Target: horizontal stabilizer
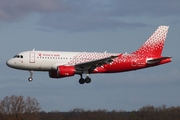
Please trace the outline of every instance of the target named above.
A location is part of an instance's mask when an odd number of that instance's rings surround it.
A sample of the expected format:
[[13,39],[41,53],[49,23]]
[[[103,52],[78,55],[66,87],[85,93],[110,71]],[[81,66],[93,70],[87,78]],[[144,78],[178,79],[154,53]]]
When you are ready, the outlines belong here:
[[154,64],[159,63],[163,60],[170,59],[172,57],[159,57],[161,58],[151,59],[147,60],[147,64]]

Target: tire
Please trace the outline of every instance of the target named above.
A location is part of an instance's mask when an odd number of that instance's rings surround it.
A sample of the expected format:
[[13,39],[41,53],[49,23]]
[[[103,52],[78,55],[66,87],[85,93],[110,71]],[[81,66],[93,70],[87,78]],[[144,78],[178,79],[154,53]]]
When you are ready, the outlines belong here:
[[30,76],[28,79],[29,82],[32,82],[33,80],[32,76],[31,78]]
[[84,84],[85,82],[86,81],[82,78],[80,78],[79,81],[80,84]]
[[90,77],[86,77],[85,81],[86,83],[90,83],[91,82],[91,78]]

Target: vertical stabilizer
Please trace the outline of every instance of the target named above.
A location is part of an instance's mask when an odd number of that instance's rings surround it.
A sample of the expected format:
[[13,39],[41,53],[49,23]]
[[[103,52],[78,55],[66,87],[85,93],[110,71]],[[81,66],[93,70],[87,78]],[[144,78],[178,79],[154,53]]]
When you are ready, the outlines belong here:
[[149,38],[138,50],[132,53],[133,54],[141,54],[157,56],[158,57],[159,55],[160,57],[164,46],[164,44],[168,30],[169,26],[159,26],[157,29]]

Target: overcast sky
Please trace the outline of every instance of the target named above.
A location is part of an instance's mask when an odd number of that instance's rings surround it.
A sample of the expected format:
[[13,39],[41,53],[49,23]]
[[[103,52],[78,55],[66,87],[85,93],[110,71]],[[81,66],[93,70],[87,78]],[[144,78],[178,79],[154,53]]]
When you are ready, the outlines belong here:
[[[160,106],[164,104],[168,106],[176,106],[180,105],[180,55],[180,0],[133,0],[129,1],[125,0],[101,0],[0,0],[0,55],[1,53],[0,62],[0,100],[6,96],[15,95],[20,95],[34,97],[41,103],[42,110],[49,111],[55,110],[64,111],[68,111],[74,108],[82,108],[86,110],[90,109],[93,110],[99,109],[116,110],[137,110],[141,107],[148,105]],[[28,82],[29,72],[12,69],[7,67],[5,62],[16,54],[23,51],[35,49],[40,50],[78,51],[97,52],[108,52],[121,53],[126,52],[130,53],[134,51],[145,42],[148,37],[156,30],[159,25],[166,25],[170,26],[163,53],[164,56],[173,56],[173,62],[162,66],[124,73],[108,74],[102,74],[91,75],[92,80],[91,84],[80,85],[78,82],[80,76],[76,75],[74,77],[59,79],[50,79],[47,72],[35,72],[33,76],[33,82]]]

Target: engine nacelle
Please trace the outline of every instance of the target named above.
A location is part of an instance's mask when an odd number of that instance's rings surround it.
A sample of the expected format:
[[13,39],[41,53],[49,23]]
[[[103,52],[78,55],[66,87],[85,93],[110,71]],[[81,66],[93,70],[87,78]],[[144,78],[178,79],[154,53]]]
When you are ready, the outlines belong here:
[[58,66],[57,71],[58,71],[58,75],[61,77],[63,77],[74,76],[75,72],[75,67],[73,66]]
[[65,77],[74,76],[74,75],[76,72],[75,67],[73,66],[59,66],[58,65],[57,70],[49,71],[49,77],[54,78],[61,78]]

